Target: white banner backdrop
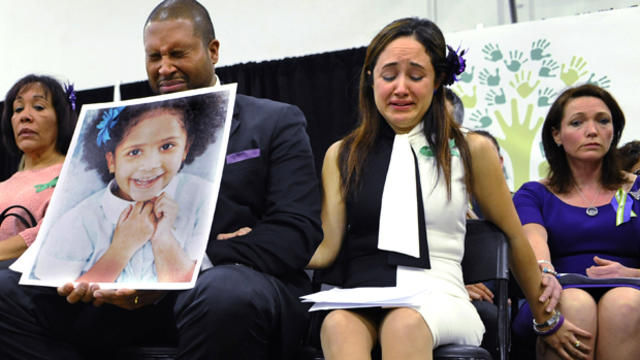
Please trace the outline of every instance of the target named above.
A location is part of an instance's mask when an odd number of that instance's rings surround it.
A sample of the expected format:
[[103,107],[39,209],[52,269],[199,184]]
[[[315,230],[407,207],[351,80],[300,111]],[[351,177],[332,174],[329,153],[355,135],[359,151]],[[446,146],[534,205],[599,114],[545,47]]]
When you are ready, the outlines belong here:
[[542,149],[540,134],[542,124],[550,105],[565,88],[585,83],[593,83],[605,88],[615,97],[625,114],[626,125],[620,144],[640,138],[640,56],[640,7],[552,19],[446,34],[447,43],[456,48],[468,49],[466,71],[452,88],[461,98],[465,107],[464,126],[473,129],[484,129],[493,134],[499,141],[505,161],[507,181],[511,189],[517,190],[523,182],[544,178],[547,168]]

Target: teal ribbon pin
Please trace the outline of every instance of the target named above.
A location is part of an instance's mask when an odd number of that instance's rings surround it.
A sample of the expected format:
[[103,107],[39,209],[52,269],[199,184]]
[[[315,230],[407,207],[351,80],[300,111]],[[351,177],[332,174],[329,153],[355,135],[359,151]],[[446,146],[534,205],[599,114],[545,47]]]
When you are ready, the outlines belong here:
[[36,193],[38,193],[45,190],[49,188],[53,188],[56,186],[58,179],[58,177],[56,177],[50,181],[49,182],[44,184],[38,184],[33,186],[36,188]]
[[[430,146],[426,145],[419,150],[420,154],[426,157],[433,157],[434,153]],[[455,140],[451,139],[449,141],[449,147],[452,155],[455,156],[460,156],[458,149],[456,147]]]

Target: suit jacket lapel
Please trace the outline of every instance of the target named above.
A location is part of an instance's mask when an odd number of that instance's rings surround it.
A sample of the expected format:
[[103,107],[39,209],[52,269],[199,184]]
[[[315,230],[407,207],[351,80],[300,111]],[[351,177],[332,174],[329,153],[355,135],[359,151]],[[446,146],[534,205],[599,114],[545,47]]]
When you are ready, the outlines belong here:
[[236,97],[232,118],[232,122],[230,130],[230,137],[235,133],[239,126],[240,122],[240,118],[239,114],[240,112],[239,105],[239,101],[238,97]]

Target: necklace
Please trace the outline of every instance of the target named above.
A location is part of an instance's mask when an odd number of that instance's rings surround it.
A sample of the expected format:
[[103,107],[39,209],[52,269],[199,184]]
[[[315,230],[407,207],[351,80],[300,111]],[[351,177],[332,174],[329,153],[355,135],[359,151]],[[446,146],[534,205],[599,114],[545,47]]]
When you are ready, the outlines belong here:
[[[595,197],[594,198],[589,204],[585,211],[587,215],[592,217],[597,215],[598,214],[598,210],[597,208],[593,206],[593,204],[598,197],[601,189],[599,189]],[[574,184],[579,194],[583,199],[586,202],[588,202],[581,190],[578,186],[577,184]]]

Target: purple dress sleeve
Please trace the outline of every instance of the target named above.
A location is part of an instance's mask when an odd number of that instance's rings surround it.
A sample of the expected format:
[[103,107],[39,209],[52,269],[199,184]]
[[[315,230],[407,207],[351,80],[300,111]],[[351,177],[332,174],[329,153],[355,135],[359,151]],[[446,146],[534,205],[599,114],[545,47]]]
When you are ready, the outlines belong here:
[[521,186],[521,188],[515,193],[513,200],[522,225],[533,223],[545,226],[542,211],[544,200],[544,193],[545,189],[543,185],[537,182],[527,182]]

